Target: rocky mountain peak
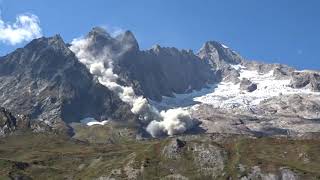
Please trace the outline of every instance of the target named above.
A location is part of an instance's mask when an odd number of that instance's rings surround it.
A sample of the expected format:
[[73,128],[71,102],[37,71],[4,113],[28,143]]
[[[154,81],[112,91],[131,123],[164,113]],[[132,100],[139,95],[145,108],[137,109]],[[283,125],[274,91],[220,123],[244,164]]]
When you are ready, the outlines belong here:
[[126,31],[122,33],[115,37],[113,37],[104,29],[100,27],[95,27],[87,34],[86,38],[90,40],[90,45],[89,49],[93,54],[98,55],[101,53],[103,53],[105,49],[108,49],[108,52],[114,56],[116,56],[124,54],[128,52],[136,52],[139,50],[139,46],[137,41],[135,37],[131,31]]
[[190,56],[195,57],[195,55],[192,50],[189,49],[189,50],[182,49],[180,50],[174,47],[163,47],[158,44],[154,44],[156,45],[153,45],[151,49],[150,48],[149,52],[152,52],[158,55],[160,54],[165,55],[182,56]]
[[153,52],[158,53],[159,53],[161,49],[161,46],[159,44],[155,44],[155,46],[154,44],[150,50]]
[[62,50],[66,52],[68,51],[68,48],[61,36],[58,34],[55,35],[51,37],[43,37],[36,39],[32,41],[28,44],[25,47],[31,50],[36,50],[50,48],[55,50],[58,51]]
[[48,38],[49,44],[65,44],[63,39],[62,38],[60,34],[57,34],[53,36]]
[[2,62],[0,64],[0,70],[1,74],[8,74],[12,73],[16,74],[22,74],[26,73],[34,75],[37,74],[45,74],[49,71],[56,71],[55,68],[60,69],[66,66],[66,64],[71,65],[75,63],[74,55],[67,46],[59,34],[51,37],[43,37],[33,40],[23,48],[18,49],[4,57]]
[[86,38],[91,40],[92,42],[92,46],[91,48],[93,52],[97,53],[102,50],[105,46],[113,46],[114,44],[114,39],[108,34],[106,30],[100,27],[94,27],[86,36]]
[[207,43],[206,41],[202,47],[201,47],[200,51],[211,52],[215,50],[216,49],[223,47],[222,44],[216,41],[207,41]]
[[[118,110],[127,106],[112,92],[107,88],[96,82],[93,77],[85,66],[81,64],[75,55],[67,46],[59,35],[48,38],[44,37],[34,40],[23,48],[17,50],[2,58],[0,62],[0,90],[4,95],[0,97],[0,105],[7,108],[14,113],[30,115],[31,119],[44,121],[53,126],[66,122],[78,121],[83,118],[90,117],[97,119],[101,119],[115,117]],[[127,109],[122,112],[131,112]]]
[[220,49],[224,47],[219,43],[215,41],[208,41],[206,42],[205,42],[201,48],[200,47],[199,53],[198,53],[201,58],[210,58],[210,54],[212,56],[216,56],[220,55],[218,53],[218,49]]
[[[64,58],[57,58],[62,56],[67,57],[71,57],[75,55],[70,51],[70,50],[67,45],[64,41],[61,36],[57,34],[51,37],[43,37],[32,41],[28,44],[19,52],[20,51],[14,51],[20,53],[13,53],[10,55],[20,55],[25,57],[29,56],[33,58],[18,58],[22,61],[20,62],[16,61],[11,63],[16,63],[33,66],[35,64],[41,65],[54,63],[55,65],[53,66],[59,66],[64,64],[65,62],[64,62],[60,60]],[[47,61],[46,60],[45,56],[50,56],[51,55],[57,56],[54,61],[55,62]],[[73,63],[75,62],[70,61],[65,63]],[[12,60],[15,58],[8,58]]]
[[137,41],[134,35],[131,31],[128,30],[121,34],[116,37],[116,39],[118,39],[120,43],[121,44],[128,47],[129,48],[135,50],[139,50],[139,46]]
[[110,34],[108,34],[106,30],[104,28],[98,27],[94,27],[88,34],[87,36],[90,37],[95,37],[93,38],[102,37],[106,37],[111,38]]
[[238,64],[242,62],[243,60],[243,58],[238,54],[234,51],[226,46],[216,41],[209,41],[205,43],[200,50],[199,49],[198,56],[202,59],[203,59],[211,61],[215,64],[216,64],[218,68],[222,66],[225,66],[225,64]]
[[[177,57],[179,56],[186,55],[190,52],[185,50],[180,50],[174,47],[165,47],[161,46],[158,44],[154,45],[153,45],[151,49],[148,51],[150,51],[158,55],[160,54],[163,55],[177,56]],[[193,54],[189,54],[193,56],[195,55]]]

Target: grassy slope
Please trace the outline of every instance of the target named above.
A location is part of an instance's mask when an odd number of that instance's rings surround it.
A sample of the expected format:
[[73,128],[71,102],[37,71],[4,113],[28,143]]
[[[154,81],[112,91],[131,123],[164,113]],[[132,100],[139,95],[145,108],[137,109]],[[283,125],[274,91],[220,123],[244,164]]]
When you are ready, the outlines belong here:
[[[66,178],[77,179],[91,179],[103,176],[110,176],[125,180],[125,165],[132,161],[132,167],[139,169],[144,168],[143,173],[138,174],[138,179],[158,179],[171,174],[171,169],[175,169],[178,173],[193,179],[210,179],[210,177],[201,176],[197,165],[195,165],[193,157],[189,150],[184,149],[181,153],[183,158],[177,159],[171,159],[165,158],[162,154],[163,148],[171,139],[137,141],[130,138],[126,139],[115,136],[116,133],[107,133],[115,139],[112,143],[106,144],[84,142],[57,135],[31,134],[12,136],[6,138],[0,139],[0,179],[8,179],[9,176],[22,175],[30,177],[34,179],[62,179]],[[319,179],[320,175],[320,141],[316,140],[295,140],[263,138],[259,139],[240,138],[227,138],[223,141],[215,142],[199,136],[198,139],[194,139],[187,141],[187,145],[194,143],[209,143],[221,147],[226,150],[227,154],[226,165],[223,174],[217,177],[224,179],[231,177],[237,179],[246,172],[239,173],[238,165],[243,164],[248,172],[251,167],[258,165],[266,172],[276,172],[281,167],[288,167],[293,170],[306,179]],[[80,135],[76,136],[84,138],[84,134]],[[116,171],[118,169],[120,173]]]

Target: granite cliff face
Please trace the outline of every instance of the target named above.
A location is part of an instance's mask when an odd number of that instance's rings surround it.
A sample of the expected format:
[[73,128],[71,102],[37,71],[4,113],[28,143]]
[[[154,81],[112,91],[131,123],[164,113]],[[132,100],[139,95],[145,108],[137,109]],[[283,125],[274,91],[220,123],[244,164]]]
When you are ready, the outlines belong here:
[[174,93],[185,93],[194,90],[199,90],[205,87],[210,83],[216,82],[220,80],[220,75],[210,68],[205,61],[203,61],[191,51],[181,50],[181,51],[175,48],[167,48],[156,45],[151,50],[140,50],[137,42],[133,34],[129,31],[126,32],[116,37],[112,37],[105,31],[99,28],[94,28],[86,37],[93,39],[93,43],[91,46],[92,52],[108,51],[113,60],[114,73],[118,75],[123,84],[130,86],[132,86],[137,94],[142,95],[153,100],[161,101],[162,96],[173,96]]
[[161,100],[162,96],[173,96],[174,92],[178,94],[191,92],[193,90],[199,90],[206,87],[210,83],[218,82],[219,78],[210,68],[206,63],[189,51],[180,51],[175,48],[165,48],[158,46],[146,51],[137,52],[133,54],[130,53],[121,58],[119,62],[119,72],[126,72],[127,76],[126,79],[130,79],[133,82],[138,82],[141,90],[145,96],[157,101]]
[[242,63],[241,62],[245,60],[237,53],[228,47],[218,42],[214,41],[208,41],[202,46],[197,55],[201,58],[203,59],[207,59],[212,65],[219,69],[223,69],[223,67],[229,65]]
[[80,119],[88,117],[93,117],[99,120],[110,118],[120,119],[130,119],[131,115],[126,105],[112,91],[96,82],[93,77],[84,66],[80,63],[72,52],[68,48],[59,35],[53,36],[55,37],[35,39],[23,48],[21,48],[1,58],[0,63],[0,105],[15,113],[28,115],[31,119],[43,121],[53,127],[59,124],[79,121]]

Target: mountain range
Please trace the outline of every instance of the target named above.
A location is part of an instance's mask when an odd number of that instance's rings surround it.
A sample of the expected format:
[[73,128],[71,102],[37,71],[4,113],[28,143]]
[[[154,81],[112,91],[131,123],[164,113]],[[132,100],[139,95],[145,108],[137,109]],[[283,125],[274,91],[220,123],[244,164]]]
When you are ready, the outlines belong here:
[[[268,64],[247,60],[231,49],[220,43],[213,41],[206,42],[196,55],[190,50],[179,50],[175,48],[168,48],[157,45],[148,50],[140,50],[137,41],[129,30],[115,37],[108,34],[103,28],[95,27],[83,38],[68,44],[58,35],[52,37],[35,39],[25,46],[1,58],[0,62],[1,100],[1,106],[17,114],[24,114],[32,119],[44,122],[52,128],[68,129],[68,124],[72,122],[79,122],[83,119],[90,118],[100,121],[111,119],[117,121],[135,121],[139,124],[145,124],[154,119],[161,122],[155,116],[160,113],[154,113],[150,115],[149,111],[155,111],[168,110],[171,105],[161,100],[168,99],[175,104],[175,108],[181,107],[192,109],[190,104],[186,105],[177,103],[181,95],[188,96],[181,101],[189,102],[205,109],[209,106],[218,111],[224,111],[229,114],[234,111],[241,115],[245,114],[257,118],[267,112],[269,117],[278,115],[280,111],[284,111],[294,118],[303,115],[303,120],[310,120],[319,118],[319,103],[320,77],[319,72],[311,71],[299,71],[285,65],[277,64]],[[267,106],[276,98],[284,101],[279,108]],[[132,112],[134,106],[139,108],[149,112]],[[138,116],[149,116],[150,119],[140,122]],[[294,101],[297,107],[285,107],[290,101]],[[228,90],[222,90],[221,94],[213,95],[226,85]],[[279,87],[272,82],[278,82]],[[186,131],[192,127],[185,127]],[[139,97],[143,101],[139,103]],[[201,121],[201,117],[195,117]]]
[[[24,47],[16,50],[0,58],[0,137],[6,138],[23,134],[55,134],[83,141],[105,143],[118,143],[124,136],[136,141],[143,139],[148,141],[153,138],[180,137],[166,145],[162,152],[167,159],[187,158],[187,154],[180,154],[182,148],[184,153],[197,152],[194,161],[218,174],[224,169],[225,147],[197,145],[195,139],[201,136],[228,134],[228,142],[235,136],[255,138],[259,137],[278,137],[312,139],[320,133],[320,71],[300,70],[281,64],[270,64],[246,59],[230,48],[221,43],[214,41],[205,42],[198,52],[156,45],[147,50],[141,50],[137,41],[132,32],[128,31],[113,37],[101,27],[95,27],[85,36],[66,43],[59,35],[34,39]],[[256,168],[244,177],[254,179],[259,176],[268,176]],[[280,168],[282,176],[297,177],[295,173]],[[211,174],[205,171],[204,177],[226,177],[223,175]],[[209,158],[208,164],[204,163],[204,157]],[[95,134],[96,128],[104,132]],[[178,175],[173,172],[175,178],[179,179]],[[191,137],[192,144],[187,144]]]

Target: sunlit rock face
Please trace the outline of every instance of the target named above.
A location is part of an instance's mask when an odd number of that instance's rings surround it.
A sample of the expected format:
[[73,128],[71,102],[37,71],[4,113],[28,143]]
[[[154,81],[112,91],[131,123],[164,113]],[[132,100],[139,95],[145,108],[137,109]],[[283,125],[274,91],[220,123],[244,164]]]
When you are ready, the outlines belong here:
[[112,58],[113,70],[119,77],[119,81],[124,85],[133,87],[135,93],[157,101],[161,100],[162,96],[171,96],[175,93],[182,93],[189,92],[195,89],[199,90],[207,86],[208,84],[216,82],[220,80],[220,75],[213,70],[207,63],[190,51],[164,47],[157,45],[148,50],[140,50],[137,41],[132,32],[128,31],[115,37],[113,37],[101,28],[93,28],[85,38],[92,40],[90,47],[87,49],[94,55],[100,55],[102,51],[104,55]]
[[51,126],[59,128],[65,122],[77,122],[86,117],[93,117],[99,120],[102,119],[112,118],[121,119],[121,116],[128,116],[122,119],[129,119],[131,112],[121,100],[111,91],[107,88],[96,82],[93,77],[84,65],[80,63],[72,51],[66,45],[59,35],[48,38],[41,38],[33,40],[23,48],[21,48],[1,58],[0,63],[0,92],[2,93],[0,97],[0,105],[9,109],[15,113],[25,114],[31,117],[31,119],[43,121]]
[[[191,84],[198,84],[199,88],[202,86],[206,87],[209,82],[214,82],[214,79],[209,79],[209,75],[214,78],[214,74],[208,66],[191,52],[183,52],[195,58],[194,60],[181,59],[181,52],[174,48],[167,48],[170,59],[174,66],[178,61],[184,68],[198,68],[197,71],[203,73],[199,70],[208,70],[207,77],[203,77],[203,81],[196,81],[196,79],[201,80],[201,76],[196,73],[192,76],[184,71],[178,71],[179,67],[174,67],[168,66],[168,61],[160,59],[154,60],[156,54],[152,53],[151,59],[142,59],[146,56],[143,51],[140,51],[136,41],[132,33],[128,31],[115,37],[111,37],[108,33],[99,28],[94,28],[88,35],[82,38],[76,39],[72,42],[70,48],[75,54],[79,61],[84,64],[92,75],[97,79],[99,83],[105,86],[119,96],[121,100],[129,105],[132,113],[138,116],[139,121],[145,129],[151,136],[156,137],[167,135],[173,136],[174,135],[184,133],[199,123],[193,119],[188,112],[182,109],[174,109],[160,112],[158,109],[149,104],[149,99],[158,99],[152,97],[155,95],[161,98],[163,92],[159,91],[161,87],[167,87],[171,94],[177,91],[185,92],[194,89]],[[163,52],[157,47],[153,50],[157,53]],[[165,66],[175,68],[170,70],[161,68]],[[168,80],[161,82],[162,78],[168,78]],[[144,88],[156,88],[153,90],[147,90]],[[148,96],[148,92],[152,93],[153,95]],[[137,79],[133,77],[140,77],[143,79]],[[185,80],[185,85],[180,84]],[[169,77],[163,76],[169,73]],[[199,65],[203,66],[203,68],[199,68]],[[175,82],[171,82],[174,78]],[[135,67],[134,69],[128,67]]]

